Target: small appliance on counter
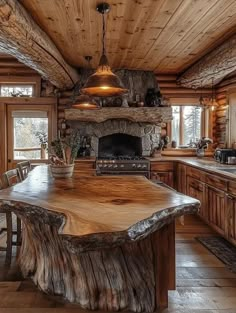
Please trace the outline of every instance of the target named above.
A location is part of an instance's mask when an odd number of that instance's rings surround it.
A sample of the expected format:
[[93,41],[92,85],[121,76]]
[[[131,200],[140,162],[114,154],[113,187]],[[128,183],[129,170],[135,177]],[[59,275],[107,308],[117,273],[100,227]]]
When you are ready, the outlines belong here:
[[214,159],[218,162],[224,164],[236,164],[236,149],[216,149],[214,155]]

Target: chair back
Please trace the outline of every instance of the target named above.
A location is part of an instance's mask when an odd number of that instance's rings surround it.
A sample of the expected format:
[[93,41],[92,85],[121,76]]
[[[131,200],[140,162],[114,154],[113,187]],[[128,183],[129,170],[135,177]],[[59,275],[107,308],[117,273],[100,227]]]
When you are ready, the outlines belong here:
[[17,169],[13,169],[8,171],[7,171],[2,175],[2,179],[3,187],[6,188],[13,186],[18,183],[22,181],[19,170]]
[[29,173],[31,169],[31,165],[30,161],[23,161],[18,163],[17,163],[16,167],[19,171],[21,178],[21,180],[23,180],[27,178],[28,174]]

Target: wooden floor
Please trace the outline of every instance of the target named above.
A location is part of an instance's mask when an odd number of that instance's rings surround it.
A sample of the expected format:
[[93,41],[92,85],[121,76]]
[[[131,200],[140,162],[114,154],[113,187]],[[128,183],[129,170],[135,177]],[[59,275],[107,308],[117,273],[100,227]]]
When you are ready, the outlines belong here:
[[[193,238],[197,236],[209,236],[214,235],[210,228],[203,223],[200,219],[194,216],[190,216],[185,219],[185,226],[177,225],[176,247],[177,255],[177,290],[169,292],[169,308],[161,312],[164,313],[236,313],[236,274],[231,273],[220,261],[198,242]],[[31,281],[22,279],[19,269],[14,261],[11,267],[4,265],[4,254],[0,254],[0,313],[63,313],[86,312],[73,305],[62,303],[59,299],[50,297],[45,295],[36,288]]]

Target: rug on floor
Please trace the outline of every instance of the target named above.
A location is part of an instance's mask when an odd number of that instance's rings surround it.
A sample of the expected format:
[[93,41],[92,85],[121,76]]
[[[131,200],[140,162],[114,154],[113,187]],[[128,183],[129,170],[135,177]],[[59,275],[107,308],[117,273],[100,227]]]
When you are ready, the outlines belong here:
[[233,272],[236,273],[236,247],[223,238],[218,236],[211,236],[207,237],[196,237],[197,240],[202,244],[212,253],[225,264],[228,269]]

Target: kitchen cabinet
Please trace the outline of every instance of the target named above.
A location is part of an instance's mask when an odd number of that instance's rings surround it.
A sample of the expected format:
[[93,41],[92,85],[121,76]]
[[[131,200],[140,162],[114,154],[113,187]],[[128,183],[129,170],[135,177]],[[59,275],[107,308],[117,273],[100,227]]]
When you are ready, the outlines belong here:
[[224,191],[219,189],[212,186],[206,185],[206,190],[205,203],[206,209],[208,213],[208,223],[220,234],[224,236],[227,235],[225,232],[226,206],[225,199],[225,193]]
[[174,164],[173,162],[169,162],[156,161],[152,162],[151,163],[151,169],[150,176],[151,180],[156,181],[160,181],[173,188],[174,186]]
[[186,194],[190,196],[199,200],[201,204],[199,214],[204,220],[208,221],[208,210],[206,210],[205,203],[205,183],[202,182],[192,177],[188,176],[187,175],[186,184]]
[[[156,164],[151,168],[152,175],[155,176],[166,183],[170,185],[170,180],[176,181],[176,189],[180,192],[197,199],[201,202],[201,208],[200,206],[199,216],[217,232],[236,246],[236,181],[227,177],[222,174],[201,169],[181,161],[176,164],[176,171],[174,171],[174,166],[170,167],[170,164],[164,164],[169,162],[163,162],[163,168],[162,168]],[[176,175],[173,177],[173,172]]]
[[177,165],[176,177],[177,179],[177,189],[180,193],[187,194],[186,189],[187,184],[186,183],[186,169],[187,169],[186,165],[180,163],[178,164]]
[[227,194],[226,197],[226,211],[225,226],[226,236],[229,241],[235,245],[236,245],[236,197],[235,195]]

